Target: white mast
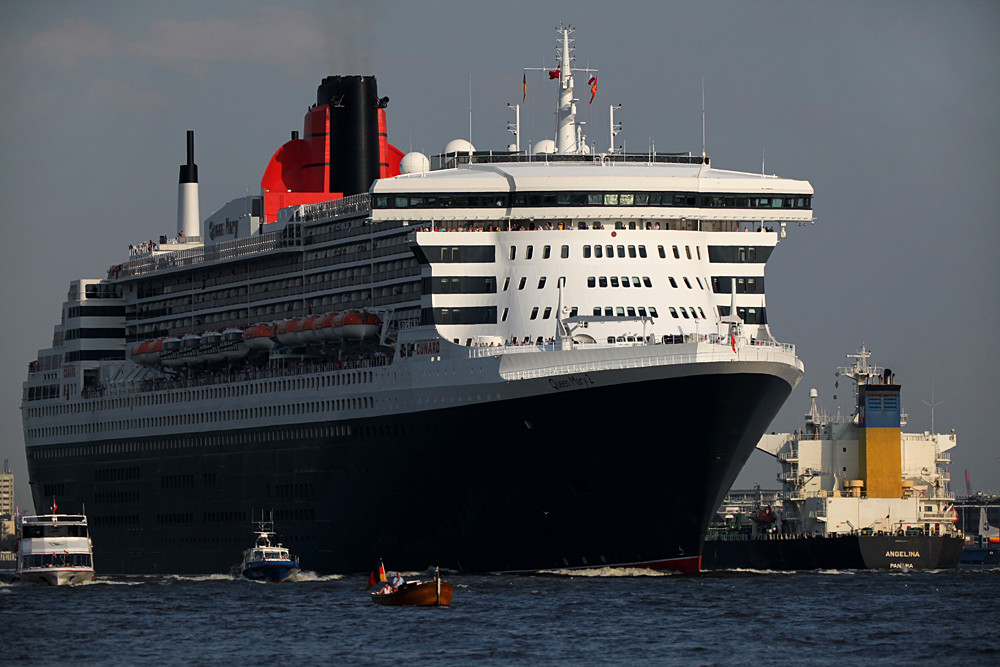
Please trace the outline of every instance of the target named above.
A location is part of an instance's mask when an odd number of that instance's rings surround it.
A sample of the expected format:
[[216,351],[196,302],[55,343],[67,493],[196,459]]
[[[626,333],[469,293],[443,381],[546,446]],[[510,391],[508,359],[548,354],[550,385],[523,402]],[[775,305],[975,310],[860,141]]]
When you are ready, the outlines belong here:
[[570,50],[570,33],[575,29],[561,26],[556,30],[562,34],[562,40],[560,64],[560,78],[559,82],[560,90],[557,118],[556,145],[558,153],[581,153],[579,144],[576,120],[576,104],[578,100],[574,98],[574,78],[572,72]]

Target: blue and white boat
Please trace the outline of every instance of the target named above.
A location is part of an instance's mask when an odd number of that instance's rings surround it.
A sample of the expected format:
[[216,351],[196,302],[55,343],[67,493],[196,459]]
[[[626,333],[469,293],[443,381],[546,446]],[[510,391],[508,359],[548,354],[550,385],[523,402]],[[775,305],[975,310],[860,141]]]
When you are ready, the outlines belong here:
[[282,582],[293,578],[300,571],[298,558],[290,554],[290,550],[279,543],[271,544],[271,538],[275,536],[273,529],[273,520],[255,522],[257,538],[253,547],[244,551],[242,563],[239,567],[239,574],[244,578],[257,581],[267,581]]

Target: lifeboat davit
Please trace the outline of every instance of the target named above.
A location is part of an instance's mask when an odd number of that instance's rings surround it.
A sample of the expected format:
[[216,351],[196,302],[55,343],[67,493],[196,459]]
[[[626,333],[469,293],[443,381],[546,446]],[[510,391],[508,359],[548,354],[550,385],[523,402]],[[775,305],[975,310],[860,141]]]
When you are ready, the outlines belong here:
[[274,347],[275,326],[270,323],[259,323],[247,328],[243,333],[243,343],[249,349],[257,349],[270,350]]
[[201,343],[201,337],[199,334],[187,333],[181,339],[181,345],[179,355],[182,359],[183,365],[190,366],[197,366],[203,364],[205,361],[204,357],[199,356],[199,351]]
[[244,343],[244,331],[234,327],[225,329],[222,334],[222,342],[220,348],[222,356],[228,360],[244,358],[249,353],[249,349]]
[[301,318],[294,318],[278,322],[275,326],[275,335],[279,343],[287,345],[295,345],[299,343],[297,330],[298,324]]
[[176,337],[171,336],[161,340],[161,345],[159,357],[161,363],[166,366],[175,367],[183,365],[184,361],[180,356],[181,344],[181,339]]
[[222,334],[217,331],[210,331],[201,336],[199,351],[199,355],[205,362],[214,363],[223,360],[219,347],[222,340]]
[[352,310],[336,314],[334,318],[334,331],[341,338],[358,340],[373,336],[378,333],[381,323],[379,316],[364,311]]

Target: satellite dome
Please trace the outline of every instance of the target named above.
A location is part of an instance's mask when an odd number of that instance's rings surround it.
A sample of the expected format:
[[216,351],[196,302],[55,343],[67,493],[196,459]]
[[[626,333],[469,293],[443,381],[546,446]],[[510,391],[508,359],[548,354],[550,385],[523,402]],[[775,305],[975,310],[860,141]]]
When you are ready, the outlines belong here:
[[468,141],[464,139],[453,139],[446,144],[443,153],[447,154],[454,153],[466,153],[470,154],[475,151],[475,147]]
[[400,162],[400,174],[423,173],[429,171],[430,163],[428,157],[421,153],[415,151],[404,155]]
[[550,139],[546,139],[540,141],[535,144],[533,150],[535,154],[551,153],[553,154],[557,152],[555,141]]

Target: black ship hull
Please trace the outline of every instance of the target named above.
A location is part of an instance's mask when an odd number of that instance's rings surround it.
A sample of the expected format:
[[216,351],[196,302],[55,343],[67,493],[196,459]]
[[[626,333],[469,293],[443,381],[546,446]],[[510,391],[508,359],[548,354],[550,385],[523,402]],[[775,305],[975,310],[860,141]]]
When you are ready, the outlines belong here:
[[[248,539],[251,513],[273,509],[279,539],[301,557],[302,569],[325,573],[367,572],[380,557],[393,568],[419,570],[435,565],[467,572],[523,571],[633,564],[689,571],[698,570],[701,541],[713,512],[792,388],[787,380],[772,374],[712,372],[518,398],[363,419],[147,439],[138,451],[60,458],[28,456],[35,506],[45,506],[48,489],[59,488],[59,505],[73,512],[87,506],[94,543],[96,569],[102,573],[227,573]],[[116,451],[111,438],[106,451]]]
[[765,539],[738,536],[706,540],[702,551],[702,567],[709,570],[736,569],[779,570],[805,570],[828,569],[835,570],[890,569],[952,569],[958,566],[964,544],[962,537],[923,535],[904,536],[886,535],[839,535],[823,537],[800,536]]

